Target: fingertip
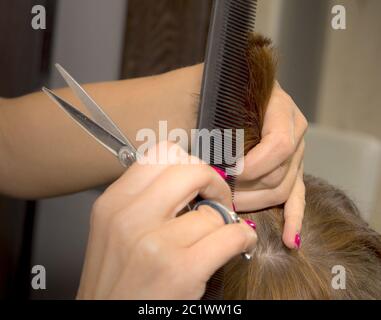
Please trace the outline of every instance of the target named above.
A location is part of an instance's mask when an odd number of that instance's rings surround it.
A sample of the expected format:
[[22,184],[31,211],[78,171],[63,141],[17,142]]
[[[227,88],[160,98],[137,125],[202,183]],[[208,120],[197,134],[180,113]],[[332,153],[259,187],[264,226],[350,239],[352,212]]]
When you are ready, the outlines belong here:
[[285,225],[283,235],[283,241],[288,248],[293,249],[299,249],[301,246],[301,231],[303,223],[304,214],[305,208],[305,201],[304,184],[303,180],[298,178],[290,199],[285,203],[284,211]]
[[301,237],[300,232],[292,230],[288,231],[285,230],[283,234],[282,239],[284,243],[289,249],[298,250],[301,248]]
[[243,220],[241,221],[241,225],[245,230],[245,232],[247,236],[248,240],[246,244],[245,248],[247,252],[251,252],[255,249],[257,241],[258,241],[258,236],[256,231],[256,227],[257,227],[254,221],[248,220]]
[[288,248],[293,249],[299,249],[301,245],[300,230],[301,232],[303,215],[299,216],[298,212],[294,210],[290,212],[290,207],[286,205],[285,210],[285,222],[283,234],[282,238],[284,243]]

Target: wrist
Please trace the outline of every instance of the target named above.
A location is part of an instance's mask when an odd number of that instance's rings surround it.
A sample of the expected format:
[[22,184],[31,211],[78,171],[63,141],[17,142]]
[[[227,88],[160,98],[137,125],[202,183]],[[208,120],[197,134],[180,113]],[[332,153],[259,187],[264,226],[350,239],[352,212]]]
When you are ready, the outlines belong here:
[[[189,138],[191,137],[191,129],[197,128],[197,119],[199,98],[201,87],[203,68],[203,64],[200,64],[175,70],[155,76],[133,79],[119,81],[113,84],[107,92],[107,97],[113,97],[114,102],[109,100],[110,106],[113,102],[115,107],[110,107],[114,113],[110,115],[116,119],[128,119],[120,122],[120,127],[137,147],[143,142],[136,140],[138,131],[145,127],[154,130],[156,134],[156,138],[159,137],[159,121],[166,121],[168,133],[174,129],[181,129],[185,130]],[[96,99],[102,103],[101,99]],[[107,107],[106,103],[102,104]]]

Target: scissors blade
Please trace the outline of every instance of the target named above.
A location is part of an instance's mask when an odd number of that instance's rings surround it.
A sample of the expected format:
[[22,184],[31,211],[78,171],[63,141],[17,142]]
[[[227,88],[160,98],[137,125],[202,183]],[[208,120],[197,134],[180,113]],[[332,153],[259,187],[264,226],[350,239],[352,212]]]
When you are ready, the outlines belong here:
[[57,69],[66,82],[76,95],[86,107],[95,121],[97,123],[103,128],[108,131],[121,141],[122,141],[127,145],[132,145],[122,132],[103,110],[97,104],[78,83],[62,66],[57,63],[55,65]]
[[43,86],[42,90],[62,109],[80,126],[90,135],[98,141],[103,146],[117,157],[121,148],[126,147],[125,143],[121,141],[103,128],[64,100],[62,99],[50,90]]

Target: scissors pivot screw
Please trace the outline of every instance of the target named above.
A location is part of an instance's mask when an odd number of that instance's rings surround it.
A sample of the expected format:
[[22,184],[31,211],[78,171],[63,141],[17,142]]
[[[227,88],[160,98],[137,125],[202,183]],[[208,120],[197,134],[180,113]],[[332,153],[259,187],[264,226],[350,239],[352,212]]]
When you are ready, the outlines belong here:
[[136,161],[136,157],[133,151],[132,153],[130,149],[125,147],[123,148],[121,148],[119,152],[118,157],[121,163],[124,167],[128,167],[133,164]]

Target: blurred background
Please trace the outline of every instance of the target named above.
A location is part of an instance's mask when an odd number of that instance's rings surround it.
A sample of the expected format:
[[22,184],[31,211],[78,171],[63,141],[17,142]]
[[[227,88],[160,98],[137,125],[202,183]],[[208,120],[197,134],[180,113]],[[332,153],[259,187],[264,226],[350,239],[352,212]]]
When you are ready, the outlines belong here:
[[[365,219],[381,233],[381,170],[381,70],[379,56],[381,49],[381,0],[258,0],[257,30],[272,38],[279,52],[279,82],[294,99],[311,124],[307,137],[305,171],[324,178],[343,189],[356,201]],[[212,0],[26,0],[20,1],[0,0],[0,97],[14,97],[38,90],[43,85],[54,88],[64,86],[52,66],[56,61],[73,71],[78,82],[106,81],[155,74],[203,61],[207,37]],[[79,282],[87,238],[90,209],[100,190],[90,190],[78,194],[35,202],[17,200],[0,197],[0,298],[45,299],[74,299]],[[47,273],[47,289],[35,291],[30,288],[31,266],[38,264],[45,266]],[[31,29],[32,7],[38,4],[46,7],[47,23],[45,31]],[[343,5],[346,10],[346,30],[335,30],[331,24],[333,18],[332,9],[335,5]]]

